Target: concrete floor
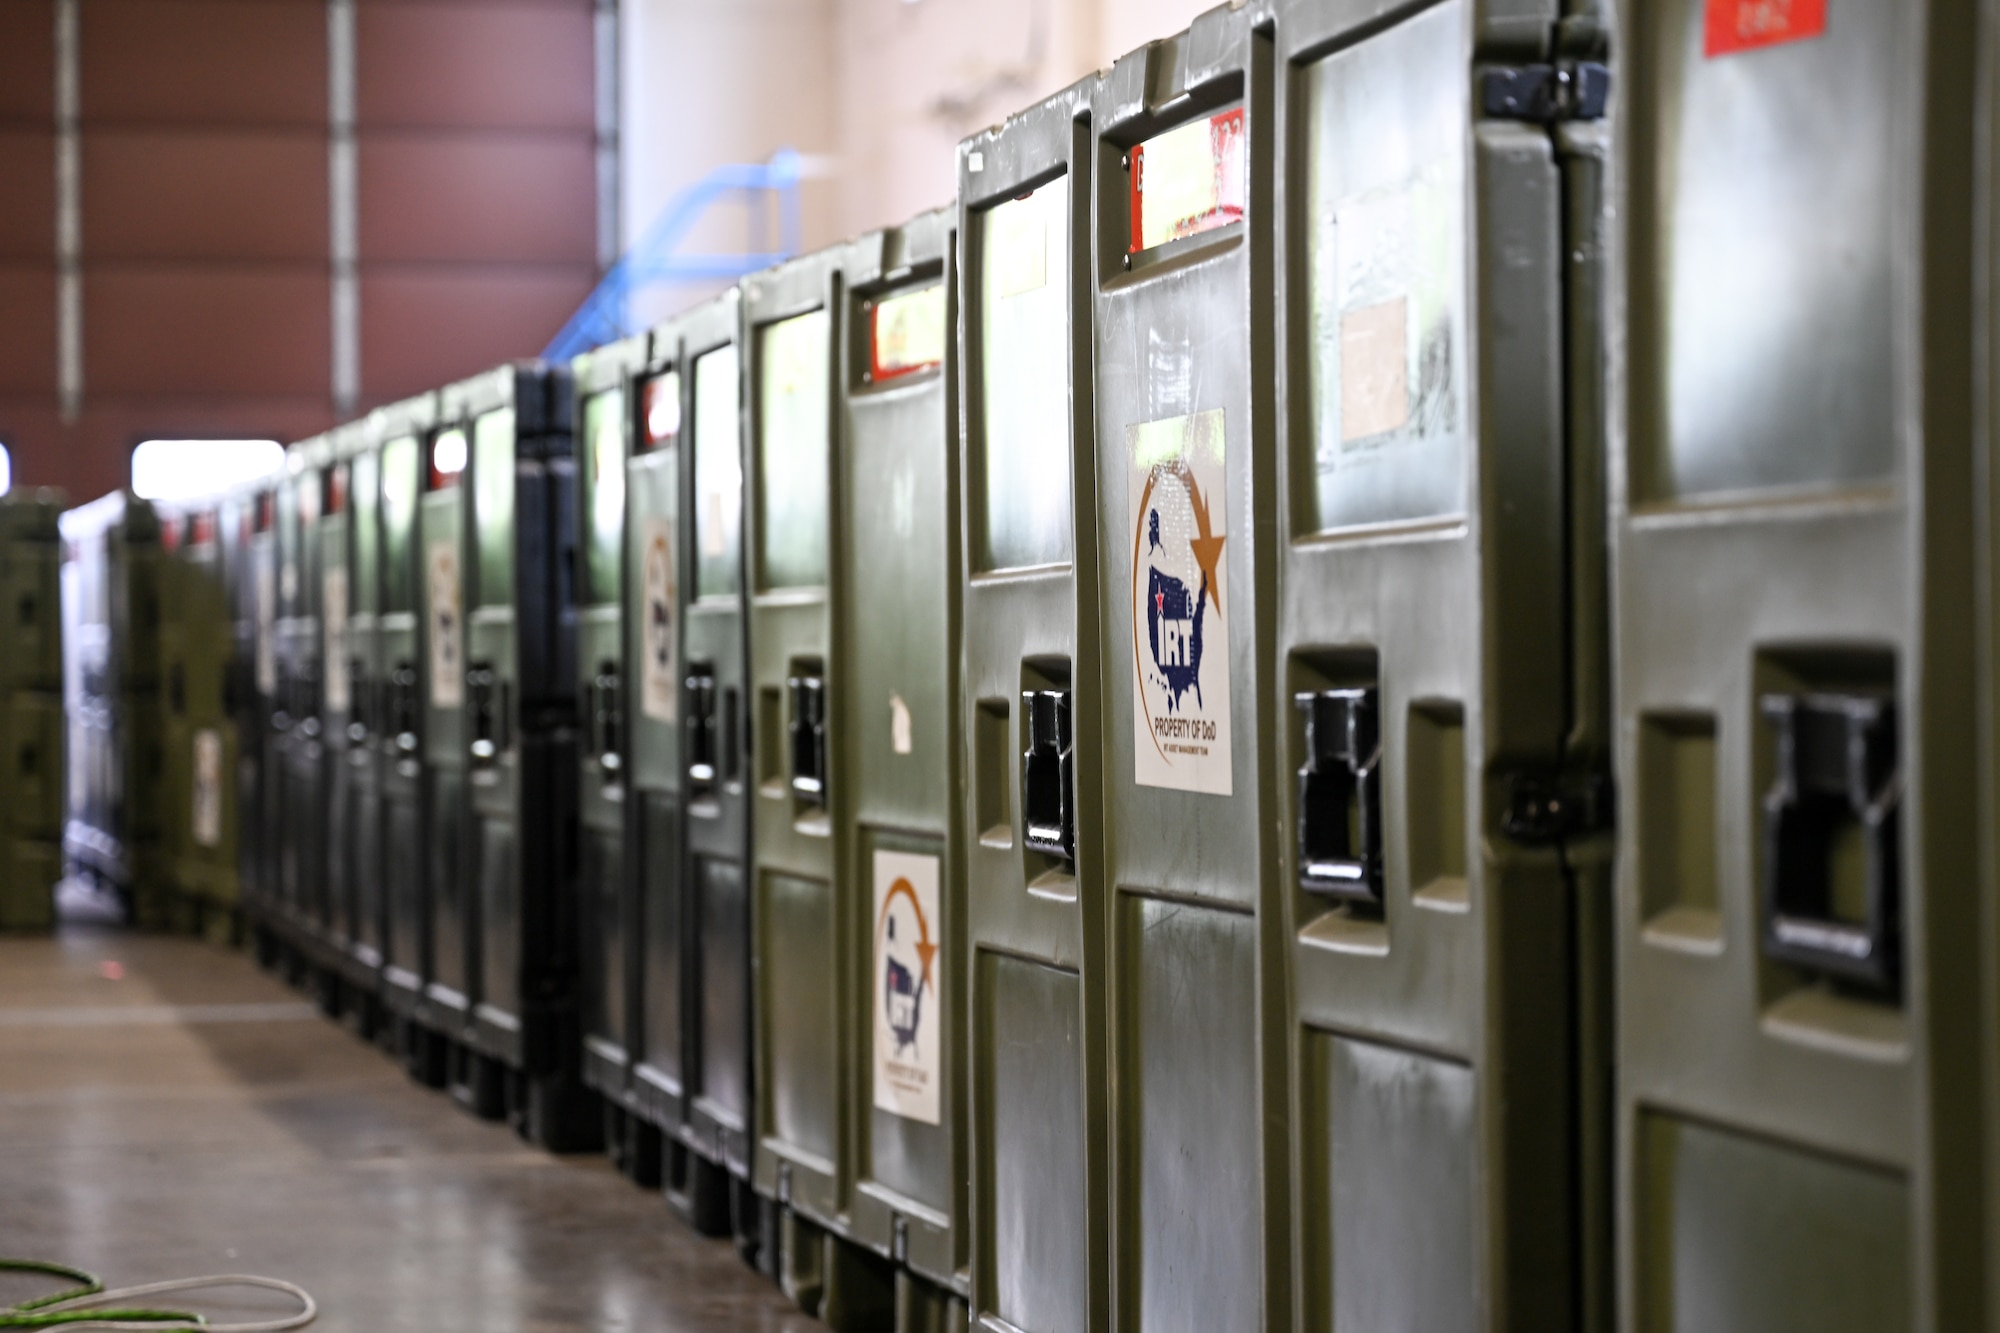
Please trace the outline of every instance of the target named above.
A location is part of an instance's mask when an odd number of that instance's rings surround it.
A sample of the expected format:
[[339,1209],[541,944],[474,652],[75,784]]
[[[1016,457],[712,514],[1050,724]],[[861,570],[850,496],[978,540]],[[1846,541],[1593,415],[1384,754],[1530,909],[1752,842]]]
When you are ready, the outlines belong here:
[[[386,1057],[326,1020],[243,957],[196,942],[71,927],[56,938],[0,938],[0,1255],[52,1258],[99,1272],[112,1286],[216,1272],[257,1272],[302,1284],[320,1301],[319,1330],[485,1333],[822,1329],[738,1260],[728,1242],[700,1239],[669,1214],[661,1198],[621,1180],[601,1157],[554,1159],[413,1084]],[[216,1316],[283,1308],[282,1299],[248,1296],[206,1307]],[[49,1288],[0,1278],[0,1306]]]

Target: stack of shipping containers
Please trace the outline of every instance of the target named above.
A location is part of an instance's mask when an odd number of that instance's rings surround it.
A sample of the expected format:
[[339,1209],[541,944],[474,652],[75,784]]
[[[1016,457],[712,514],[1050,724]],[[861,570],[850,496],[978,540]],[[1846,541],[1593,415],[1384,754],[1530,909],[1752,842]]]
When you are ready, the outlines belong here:
[[[785,263],[566,366],[510,364],[296,446],[278,483],[175,516],[163,570],[152,510],[117,496],[65,516],[70,862],[128,890],[141,923],[165,923],[157,866],[211,905],[243,893],[260,946],[436,1086],[557,1151],[596,1146],[836,1329],[1966,1330],[1985,1317],[1995,989],[1991,675],[1979,442],[1984,92],[1969,6],[1444,0],[1418,6],[1257,0],[1216,10],[961,144],[956,205]],[[47,507],[0,506],[0,561],[25,625],[46,625]],[[54,680],[49,652],[9,662],[5,783],[53,782],[30,712]],[[10,867],[55,834],[25,802],[9,809]],[[1612,33],[1648,54],[1616,85]]]
[[54,886],[60,875],[65,794],[59,519],[62,497],[50,492],[23,492],[0,499],[0,624],[5,626],[7,648],[0,661],[0,797],[0,930],[48,928],[54,919]]

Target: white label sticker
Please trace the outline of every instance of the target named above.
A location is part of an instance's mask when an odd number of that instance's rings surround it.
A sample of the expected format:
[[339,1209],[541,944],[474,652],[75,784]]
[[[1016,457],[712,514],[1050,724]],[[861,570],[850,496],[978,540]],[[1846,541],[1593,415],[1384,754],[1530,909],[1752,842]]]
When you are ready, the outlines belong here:
[[996,205],[988,213],[986,263],[992,267],[996,294],[1004,299],[1037,290],[1047,285],[1049,236],[1062,215],[1063,182],[1058,181],[1037,191]]
[[890,697],[891,744],[893,753],[900,755],[909,755],[913,752],[911,714],[908,705],[900,695],[892,693]]
[[1229,662],[1230,643],[1222,593],[1226,580],[1226,497],[1223,412],[1211,410],[1128,427],[1130,516],[1133,535],[1131,606],[1134,643],[1134,778],[1138,784],[1227,796],[1231,793]]
[[349,581],[347,568],[335,567],[327,570],[323,578],[322,618],[324,670],[324,705],[329,712],[339,714],[348,712],[351,700],[348,635],[349,603]]
[[941,1123],[942,943],[942,924],[938,909],[940,866],[938,857],[880,850],[873,857],[875,920],[872,987],[874,991],[874,1105],[881,1110],[932,1125]]
[[1453,306],[1448,293],[1453,258],[1448,224],[1451,173],[1440,164],[1398,184],[1380,187],[1340,203],[1319,243],[1328,252],[1315,262],[1326,268],[1317,277],[1321,354],[1334,369],[1338,422],[1322,422],[1321,468],[1338,464],[1340,452],[1370,452],[1387,445],[1451,434],[1457,421],[1452,375]]
[[1341,438],[1344,444],[1402,429],[1409,419],[1407,335],[1407,299],[1400,297],[1342,314],[1340,322]]
[[430,702],[435,708],[456,708],[462,704],[464,683],[462,599],[457,542],[448,539],[431,542],[427,557],[429,630]]
[[643,597],[641,634],[642,664],[642,709],[646,717],[671,724],[677,717],[677,587],[672,528],[663,517],[648,518],[643,531]]
[[255,668],[256,686],[259,693],[266,696],[276,695],[277,687],[275,632],[277,581],[275,567],[267,560],[260,559],[256,567],[256,611]]
[[193,776],[191,822],[193,840],[199,846],[214,847],[221,843],[223,807],[223,747],[220,732],[212,728],[195,731],[193,738]]

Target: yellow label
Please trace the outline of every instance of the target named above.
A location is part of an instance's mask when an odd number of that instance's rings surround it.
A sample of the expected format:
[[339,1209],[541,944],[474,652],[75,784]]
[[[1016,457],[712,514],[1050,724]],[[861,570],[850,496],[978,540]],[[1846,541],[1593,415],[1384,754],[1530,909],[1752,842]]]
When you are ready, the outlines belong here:
[[1176,239],[1208,231],[1242,218],[1244,211],[1244,118],[1241,109],[1187,123],[1147,141],[1140,148],[1140,187],[1136,249],[1149,249]]
[[891,375],[942,363],[945,349],[945,293],[941,284],[882,300],[875,306],[873,316],[873,372],[878,376]]

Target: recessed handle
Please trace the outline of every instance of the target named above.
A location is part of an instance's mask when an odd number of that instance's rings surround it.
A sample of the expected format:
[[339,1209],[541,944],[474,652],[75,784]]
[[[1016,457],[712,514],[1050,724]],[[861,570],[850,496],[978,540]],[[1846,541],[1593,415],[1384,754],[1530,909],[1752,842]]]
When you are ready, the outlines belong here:
[[1024,690],[1022,697],[1027,736],[1022,769],[1022,812],[1024,845],[1032,851],[1073,862],[1076,851],[1073,741],[1071,692],[1065,689]]
[[615,780],[622,769],[622,737],[624,726],[624,705],[620,673],[615,663],[606,661],[590,682],[590,728],[599,767],[606,782]]
[[1377,689],[1366,687],[1298,693],[1293,702],[1305,715],[1305,761],[1298,771],[1298,883],[1306,893],[1379,905],[1384,897],[1381,821],[1381,748]]
[[1775,732],[1776,777],[1764,797],[1763,949],[1767,957],[1886,993],[1900,985],[1899,772],[1894,701],[1871,695],[1832,693],[1773,693],[1760,699],[1760,712]]
[[788,727],[791,757],[791,788],[795,797],[809,804],[824,807],[827,803],[827,750],[826,691],[824,679],[816,674],[801,674],[788,677],[787,686],[791,702]]
[[503,689],[497,673],[489,662],[473,662],[467,671],[466,682],[472,717],[471,757],[476,765],[485,766],[496,762],[505,744],[504,727],[505,723]]
[[716,678],[713,669],[704,665],[693,666],[683,682],[686,701],[687,776],[692,787],[703,790],[712,788],[717,779],[718,735],[716,708]]

